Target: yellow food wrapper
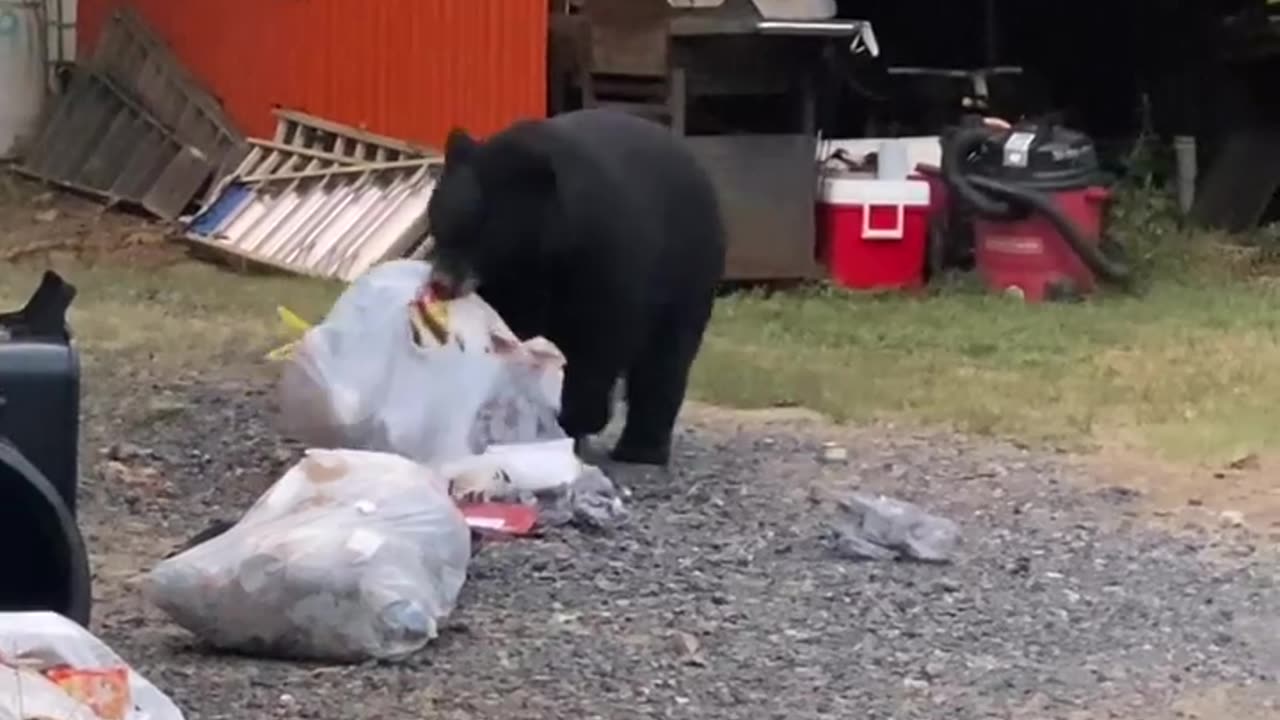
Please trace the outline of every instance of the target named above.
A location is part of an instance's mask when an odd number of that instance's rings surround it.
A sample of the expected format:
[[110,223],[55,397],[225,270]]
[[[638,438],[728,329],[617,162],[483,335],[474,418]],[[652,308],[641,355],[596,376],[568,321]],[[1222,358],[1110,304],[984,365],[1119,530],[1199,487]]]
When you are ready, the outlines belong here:
[[[447,343],[449,335],[449,311],[447,302],[424,296],[411,303],[410,318],[415,337],[419,344],[429,336],[433,338],[441,345]],[[286,307],[277,306],[277,314],[287,333],[295,335],[294,339],[268,353],[266,359],[270,361],[280,361],[288,358],[301,340],[301,336],[311,328],[311,324]]]
[[412,305],[410,316],[416,340],[420,344],[428,335],[434,338],[438,344],[443,345],[448,341],[449,333],[449,321],[448,304],[444,302],[425,297],[417,299]]
[[286,307],[277,306],[277,314],[287,331],[297,336],[295,339],[269,352],[266,357],[270,361],[279,361],[289,357],[305,332],[311,328],[311,324]]

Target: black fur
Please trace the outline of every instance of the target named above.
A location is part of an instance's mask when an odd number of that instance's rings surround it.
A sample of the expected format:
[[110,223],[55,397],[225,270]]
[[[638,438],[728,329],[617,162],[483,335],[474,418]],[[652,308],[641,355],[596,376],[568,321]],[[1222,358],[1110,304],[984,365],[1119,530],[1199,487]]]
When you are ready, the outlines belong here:
[[462,290],[475,286],[521,339],[542,335],[556,343],[568,358],[560,421],[566,432],[577,439],[600,432],[609,421],[613,385],[625,376],[628,408],[624,431],[612,454],[618,462],[667,464],[676,414],[684,398],[690,366],[699,349],[725,263],[724,231],[711,180],[681,140],[661,125],[614,111],[585,109],[546,120],[520,122],[482,142],[455,129],[446,147],[446,167],[428,209],[437,279]]

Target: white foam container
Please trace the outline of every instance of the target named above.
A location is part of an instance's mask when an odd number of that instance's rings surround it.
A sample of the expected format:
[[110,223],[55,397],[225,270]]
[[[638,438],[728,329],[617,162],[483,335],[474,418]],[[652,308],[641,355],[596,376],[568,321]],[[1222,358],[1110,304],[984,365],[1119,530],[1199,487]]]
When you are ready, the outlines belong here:
[[817,160],[821,163],[826,161],[837,149],[855,160],[860,160],[873,153],[878,153],[885,142],[893,142],[906,147],[907,166],[912,173],[918,164],[927,164],[937,167],[941,165],[941,145],[939,136],[908,136],[910,137],[889,138],[825,139],[819,143]]

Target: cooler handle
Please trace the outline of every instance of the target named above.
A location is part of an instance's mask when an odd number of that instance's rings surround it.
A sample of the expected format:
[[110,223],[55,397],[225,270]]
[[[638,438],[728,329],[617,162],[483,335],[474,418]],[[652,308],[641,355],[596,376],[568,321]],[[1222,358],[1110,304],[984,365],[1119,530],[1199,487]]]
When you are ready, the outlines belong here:
[[903,239],[905,232],[905,205],[895,205],[896,215],[896,224],[891,228],[872,228],[870,222],[873,205],[867,204],[862,215],[862,238],[869,240],[898,240]]

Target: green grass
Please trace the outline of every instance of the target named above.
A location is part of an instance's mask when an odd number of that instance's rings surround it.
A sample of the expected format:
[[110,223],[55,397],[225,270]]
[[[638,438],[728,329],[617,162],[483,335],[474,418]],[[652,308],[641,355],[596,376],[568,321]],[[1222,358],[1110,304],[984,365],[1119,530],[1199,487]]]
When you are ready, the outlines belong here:
[[1222,244],[1222,238],[1179,230],[1163,197],[1147,192],[1123,196],[1116,212],[1114,232],[1141,274],[1140,290],[1132,295],[1111,293],[1085,303],[1029,305],[959,287],[946,288],[925,299],[856,295],[825,288],[787,294],[735,296],[721,303],[695,373],[694,392],[702,400],[741,408],[799,404],[855,423],[882,420],[924,425],[946,425],[965,431],[1078,448],[1111,443],[1134,445],[1175,460],[1217,460],[1243,452],[1275,450],[1280,444],[1280,290],[1265,277],[1266,253]]
[[[698,399],[733,407],[807,406],[840,420],[950,426],[964,431],[1078,448],[1121,442],[1175,460],[1218,461],[1237,454],[1280,450],[1280,284],[1270,281],[1272,239],[1260,232],[1249,249],[1209,235],[1178,230],[1164,197],[1149,192],[1127,194],[1116,212],[1115,233],[1145,278],[1136,295],[1108,294],[1080,304],[1029,306],[963,285],[946,287],[923,299],[855,295],[824,288],[773,294],[745,293],[721,301],[694,373],[691,393]],[[71,317],[89,367],[109,353],[154,370],[221,368],[226,357],[257,357],[291,338],[275,315],[276,305],[286,305],[308,319],[320,319],[340,289],[335,284],[290,278],[239,275],[194,261],[145,270],[65,259],[54,264],[81,288]],[[0,302],[21,303],[35,283],[42,265],[0,265]]]
[[55,259],[51,262],[0,264],[0,300],[6,307],[22,304],[33,289],[43,268],[50,265],[76,286],[79,292],[70,312],[70,323],[87,366],[108,355],[153,367],[159,371],[217,369],[222,358],[260,357],[293,338],[277,317],[276,306],[285,305],[309,321],[320,321],[340,291],[338,284],[291,277],[238,274],[201,262],[187,261],[156,268],[131,268],[108,262],[88,264],[76,259]]

